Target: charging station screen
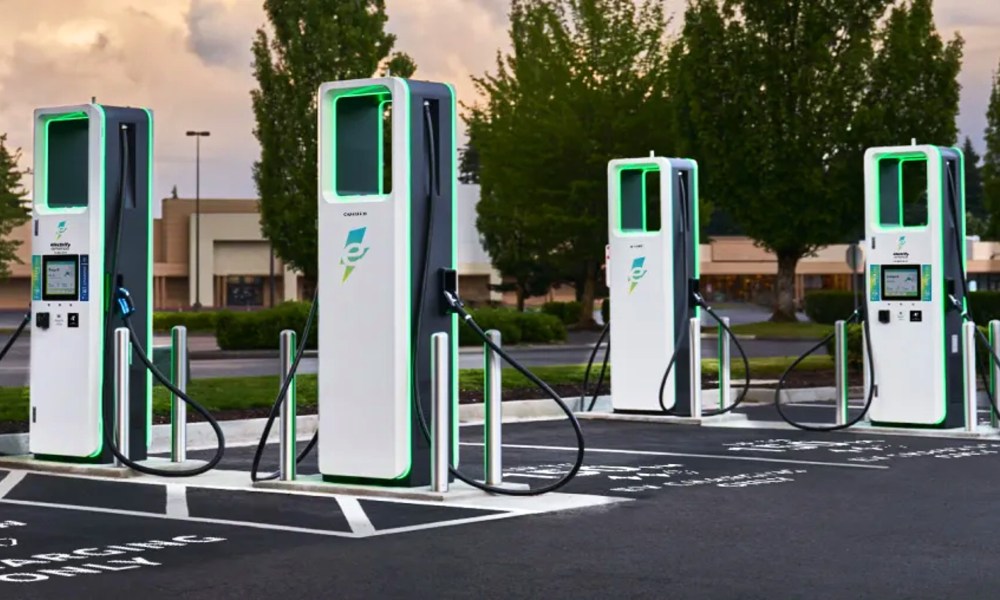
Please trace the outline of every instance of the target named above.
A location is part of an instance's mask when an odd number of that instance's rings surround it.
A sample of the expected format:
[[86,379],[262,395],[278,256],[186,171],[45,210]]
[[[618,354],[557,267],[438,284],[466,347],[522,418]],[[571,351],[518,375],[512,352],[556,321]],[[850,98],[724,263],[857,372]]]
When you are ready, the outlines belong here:
[[914,300],[920,299],[920,267],[909,267],[895,268],[883,267],[882,295],[883,299]]
[[44,277],[44,296],[55,298],[75,298],[77,294],[77,261],[48,261],[45,266]]

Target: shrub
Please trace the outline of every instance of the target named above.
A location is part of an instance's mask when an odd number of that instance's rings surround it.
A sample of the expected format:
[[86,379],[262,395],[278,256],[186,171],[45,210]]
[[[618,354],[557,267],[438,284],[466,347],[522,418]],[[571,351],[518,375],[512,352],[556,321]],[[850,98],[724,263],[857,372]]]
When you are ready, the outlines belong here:
[[[219,348],[226,350],[278,349],[281,330],[290,329],[301,335],[308,315],[310,304],[305,302],[287,302],[272,308],[254,312],[238,313],[225,312],[219,314],[216,320],[216,337]],[[318,314],[306,347],[312,349],[316,349],[318,324]]]
[[985,326],[992,320],[1000,319],[1000,292],[988,291],[978,291],[969,293],[968,304],[970,309],[978,325]]
[[[566,339],[566,329],[562,321],[552,315],[541,313],[522,313],[514,310],[502,308],[481,308],[468,311],[483,330],[495,329],[500,331],[503,345],[523,343],[549,343]],[[481,345],[482,341],[467,325],[459,324],[459,343],[463,346]]]
[[581,302],[572,301],[568,302],[547,302],[540,308],[542,313],[556,317],[564,324],[569,325],[575,324],[579,321],[582,310],[582,306]]
[[[847,319],[854,311],[854,295],[851,291],[837,290],[812,291],[806,295],[804,301],[804,308],[807,315],[813,322],[825,324],[834,324],[836,320]],[[859,296],[859,303],[864,301],[863,292]]]
[[207,333],[215,331],[217,317],[225,311],[185,311],[183,312],[154,312],[153,319],[153,330],[159,332],[168,332],[175,326],[186,326],[189,333]]

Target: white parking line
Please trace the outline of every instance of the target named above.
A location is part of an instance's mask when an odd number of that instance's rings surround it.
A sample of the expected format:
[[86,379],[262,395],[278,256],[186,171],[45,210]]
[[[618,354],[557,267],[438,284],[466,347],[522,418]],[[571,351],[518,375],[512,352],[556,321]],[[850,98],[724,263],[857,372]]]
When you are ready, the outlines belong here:
[[24,479],[27,473],[24,471],[9,471],[6,477],[0,481],[0,499],[2,499],[15,487]]
[[[599,453],[631,455],[713,459],[758,462],[822,466],[884,470],[890,467],[883,465],[873,465],[833,462],[767,458],[761,457],[703,454],[684,453],[653,451],[594,448],[587,448],[586,453]],[[575,447],[510,444],[502,444],[504,448],[576,452],[579,450]],[[462,442],[461,445],[476,446],[481,446],[481,444],[470,442]]]
[[175,517],[186,518],[190,516],[187,499],[187,489],[185,485],[171,484],[166,484],[166,514]]
[[338,496],[336,499],[346,520],[355,534],[365,536],[369,536],[375,533],[376,529],[361,506],[359,500],[356,498],[344,496]]

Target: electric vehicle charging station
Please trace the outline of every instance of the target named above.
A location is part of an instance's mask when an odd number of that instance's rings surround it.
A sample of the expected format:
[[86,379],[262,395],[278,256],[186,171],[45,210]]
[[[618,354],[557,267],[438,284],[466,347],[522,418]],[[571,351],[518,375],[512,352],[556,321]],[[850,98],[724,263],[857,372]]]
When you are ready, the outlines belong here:
[[[319,469],[325,481],[413,487],[430,483],[430,445],[422,432],[419,411],[430,415],[431,334],[449,333],[451,366],[457,355],[457,320],[442,300],[442,269],[456,270],[455,224],[456,102],[452,86],[389,77],[322,84],[319,93],[319,300],[325,313],[319,325]],[[449,377],[452,406],[457,407],[457,368],[453,366]],[[452,418],[453,462],[457,456],[457,418]]]
[[876,374],[866,368],[866,386],[877,386],[869,414],[873,425],[952,428],[964,426],[964,362],[976,359],[966,355],[961,342],[965,293],[966,253],[963,155],[957,149],[926,146],[871,148],[865,154],[865,197],[867,284],[867,321]]
[[[152,339],[152,113],[148,110],[87,104],[35,110],[34,119],[34,168],[30,374],[30,452],[36,457],[67,462],[107,463],[113,458],[106,442],[115,419],[114,364],[109,325],[109,308],[122,281],[130,287],[134,304],[144,308],[131,317],[144,348]],[[134,460],[146,459],[151,424],[152,377],[137,360],[130,366],[129,456]],[[113,246],[114,232],[120,227],[120,245],[129,249],[116,260],[120,282],[109,281],[116,250]]]
[[[611,402],[614,412],[639,412],[660,413],[665,409],[682,416],[691,415],[692,395],[701,391],[691,389],[689,361],[692,343],[701,343],[684,335],[690,319],[699,317],[699,309],[690,298],[692,282],[699,278],[698,241],[698,197],[697,164],[694,160],[652,157],[612,160],[608,168],[609,275],[612,323],[610,350],[613,365]],[[665,366],[674,361],[671,377],[663,391],[662,406],[657,394]]]

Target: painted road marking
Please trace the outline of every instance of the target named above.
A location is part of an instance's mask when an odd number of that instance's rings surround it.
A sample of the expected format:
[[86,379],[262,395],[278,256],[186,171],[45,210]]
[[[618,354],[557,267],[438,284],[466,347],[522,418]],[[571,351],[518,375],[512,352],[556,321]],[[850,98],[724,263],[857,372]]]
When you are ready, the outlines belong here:
[[187,487],[182,485],[174,484],[166,484],[166,514],[175,517],[186,518],[190,516],[187,498]]
[[9,471],[6,477],[0,481],[0,499],[2,499],[15,487],[24,479],[27,473],[23,471]]
[[[656,456],[690,458],[697,458],[759,462],[837,467],[842,468],[873,468],[888,469],[888,466],[880,465],[866,465],[837,462],[813,461],[759,457],[705,454],[681,453],[671,452],[593,448],[587,448],[586,453],[601,453],[646,456]],[[503,448],[557,451],[578,452],[578,447],[533,445],[521,444],[503,444]],[[472,446],[481,446],[481,443],[469,442],[461,442],[461,445]]]
[[351,528],[352,532],[358,535],[369,536],[374,534],[376,530],[370,519],[361,506],[360,502],[357,498],[342,496],[338,496],[336,499],[344,516]]

